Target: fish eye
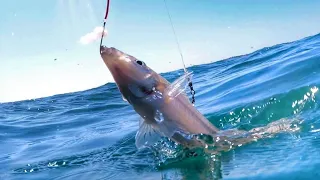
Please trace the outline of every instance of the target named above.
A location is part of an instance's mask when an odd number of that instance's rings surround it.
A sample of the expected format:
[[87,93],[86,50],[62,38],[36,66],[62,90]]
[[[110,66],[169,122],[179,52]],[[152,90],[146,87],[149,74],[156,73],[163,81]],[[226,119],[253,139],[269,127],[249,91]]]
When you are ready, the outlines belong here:
[[141,65],[141,66],[146,64],[142,61],[138,60],[136,60],[137,64]]

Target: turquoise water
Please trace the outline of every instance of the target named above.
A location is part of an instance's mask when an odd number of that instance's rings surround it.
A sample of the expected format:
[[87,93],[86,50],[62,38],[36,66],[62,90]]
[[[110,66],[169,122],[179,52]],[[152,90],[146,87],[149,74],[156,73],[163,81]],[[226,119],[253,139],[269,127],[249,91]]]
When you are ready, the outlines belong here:
[[[319,107],[320,97],[318,90],[320,86],[320,34],[312,37],[259,50],[250,54],[236,57],[214,63],[191,67],[189,70],[194,72],[194,86],[196,90],[196,106],[213,124],[222,129],[229,129],[233,128],[248,129],[255,127],[265,126],[269,123],[284,118],[288,119],[299,118],[302,122],[295,125],[301,130],[294,132],[281,133],[269,138],[261,139],[257,141],[214,156],[205,154],[194,157],[189,156],[181,157],[182,149],[178,147],[174,148],[169,141],[161,147],[162,151],[157,153],[147,150],[137,151],[134,142],[134,137],[138,127],[139,117],[121,97],[115,84],[109,83],[100,87],[86,91],[53,96],[45,98],[0,104],[0,179],[185,179],[212,179],[216,178],[235,179],[318,179],[320,175],[320,111]],[[162,74],[171,82],[182,74],[182,70]]]

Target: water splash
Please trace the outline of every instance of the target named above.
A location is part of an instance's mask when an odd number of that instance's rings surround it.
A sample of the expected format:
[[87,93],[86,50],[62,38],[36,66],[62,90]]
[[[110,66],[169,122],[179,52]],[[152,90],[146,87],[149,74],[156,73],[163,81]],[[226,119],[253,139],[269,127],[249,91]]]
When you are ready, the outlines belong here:
[[282,119],[271,123],[266,126],[253,129],[249,131],[245,131],[236,129],[231,129],[223,131],[213,135],[199,134],[189,135],[189,138],[196,140],[202,144],[202,147],[187,148],[179,144],[178,144],[167,138],[162,139],[149,148],[153,151],[156,158],[156,163],[160,168],[165,167],[169,165],[186,159],[192,157],[215,157],[221,154],[221,152],[226,152],[250,143],[258,141],[260,139],[270,138],[280,133],[294,133],[300,130],[300,124],[303,122],[299,119]]

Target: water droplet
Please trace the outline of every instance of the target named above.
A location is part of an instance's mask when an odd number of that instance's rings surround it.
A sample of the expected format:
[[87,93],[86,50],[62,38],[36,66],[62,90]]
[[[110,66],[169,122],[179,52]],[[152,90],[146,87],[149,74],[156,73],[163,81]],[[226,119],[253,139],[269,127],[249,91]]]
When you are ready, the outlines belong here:
[[48,164],[48,167],[57,167],[58,166],[56,161],[52,163],[49,162]]
[[315,87],[311,88],[312,95],[313,94],[315,94],[319,89],[316,87]]
[[164,119],[163,115],[158,109],[156,112],[155,120],[159,123],[161,123]]
[[294,101],[292,104],[292,108],[294,108],[296,106],[297,102],[298,101]]
[[216,139],[216,142],[220,141],[220,138],[218,136]]

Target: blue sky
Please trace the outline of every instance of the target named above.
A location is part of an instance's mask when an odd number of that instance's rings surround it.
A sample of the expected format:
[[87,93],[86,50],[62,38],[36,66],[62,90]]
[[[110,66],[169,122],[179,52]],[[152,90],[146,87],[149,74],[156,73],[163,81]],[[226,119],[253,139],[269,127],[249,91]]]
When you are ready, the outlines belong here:
[[[0,102],[14,101],[88,89],[102,85],[113,80],[108,70],[99,56],[99,42],[88,45],[79,44],[80,37],[92,31],[96,26],[100,26],[105,12],[106,0],[30,0],[26,1],[16,0],[10,0],[0,2]],[[263,47],[299,39],[308,36],[320,33],[320,0],[174,0],[167,0],[168,5],[187,66],[193,64],[201,64],[251,52]],[[103,42],[108,46],[113,46],[145,61],[150,67],[159,72],[174,70],[182,67],[180,59],[163,0],[111,0],[110,13],[107,22],[108,35]]]

